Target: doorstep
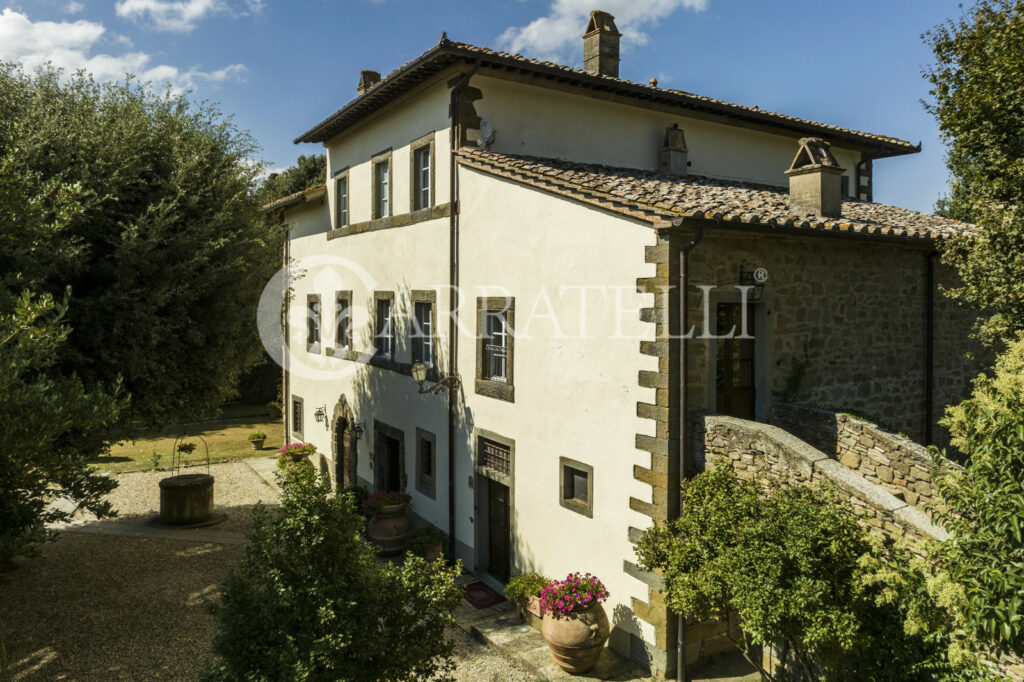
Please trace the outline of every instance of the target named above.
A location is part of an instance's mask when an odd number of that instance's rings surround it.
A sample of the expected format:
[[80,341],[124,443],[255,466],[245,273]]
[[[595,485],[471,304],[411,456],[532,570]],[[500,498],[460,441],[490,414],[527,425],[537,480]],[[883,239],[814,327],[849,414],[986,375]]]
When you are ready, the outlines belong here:
[[[464,599],[454,614],[457,625],[475,639],[496,649],[504,656],[524,668],[540,680],[563,682],[574,681],[583,682],[600,680],[639,681],[654,680],[629,665],[625,660],[605,646],[595,667],[587,674],[571,675],[560,668],[553,661],[543,636],[524,622],[511,603],[507,601],[488,608],[477,609]],[[466,573],[456,581],[461,586],[479,580],[477,576]]]

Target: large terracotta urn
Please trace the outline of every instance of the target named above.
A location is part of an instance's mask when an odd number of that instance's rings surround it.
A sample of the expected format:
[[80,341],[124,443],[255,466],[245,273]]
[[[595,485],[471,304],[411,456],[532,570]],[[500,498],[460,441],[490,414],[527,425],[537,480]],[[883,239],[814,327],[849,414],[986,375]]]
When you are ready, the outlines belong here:
[[400,554],[404,550],[405,540],[411,529],[411,522],[406,512],[408,506],[407,502],[393,505],[382,505],[370,520],[368,525],[367,534],[370,540],[380,547],[379,554],[389,556]]
[[567,616],[557,617],[548,612],[544,613],[541,631],[548,645],[553,659],[561,668],[571,673],[581,673],[589,671],[596,663],[609,636],[610,628],[604,608],[600,603],[595,603],[582,611],[574,612]]

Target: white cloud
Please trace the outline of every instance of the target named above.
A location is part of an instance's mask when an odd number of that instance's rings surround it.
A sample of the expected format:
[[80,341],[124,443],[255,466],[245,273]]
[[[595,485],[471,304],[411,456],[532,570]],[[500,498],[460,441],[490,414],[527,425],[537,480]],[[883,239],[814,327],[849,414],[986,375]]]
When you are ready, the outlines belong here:
[[[506,29],[498,39],[498,46],[509,51],[561,62],[578,63],[582,55],[581,39],[590,11],[595,8],[594,0],[553,0],[548,13],[526,25]],[[679,8],[702,12],[707,6],[709,0],[602,0],[600,8],[612,14],[626,46],[645,45],[648,39],[645,28],[655,26]]]
[[153,29],[174,32],[190,32],[199,20],[215,13],[227,11],[226,5],[220,0],[120,0],[116,6],[116,14],[121,17],[147,21]]
[[65,7],[64,12],[68,14],[77,14],[82,12],[85,8],[83,4],[75,0],[71,0]]
[[[169,84],[175,92],[195,88],[200,82],[217,83],[241,79],[246,71],[246,66],[237,63],[208,73],[195,67],[184,70],[165,64],[153,64],[150,55],[137,51],[113,55],[95,52],[105,41],[105,26],[85,19],[71,22],[31,21],[28,16],[9,8],[0,12],[0,61],[14,61],[30,71],[48,62],[69,72],[81,69],[90,72],[97,80],[118,80],[130,72],[144,82],[152,82],[158,86]],[[112,36],[112,42],[120,42],[119,36]]]

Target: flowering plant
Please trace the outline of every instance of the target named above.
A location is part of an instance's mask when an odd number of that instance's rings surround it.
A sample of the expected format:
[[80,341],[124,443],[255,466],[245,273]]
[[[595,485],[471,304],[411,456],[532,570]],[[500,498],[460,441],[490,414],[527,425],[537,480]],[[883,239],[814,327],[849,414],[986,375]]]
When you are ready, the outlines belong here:
[[307,457],[316,453],[316,447],[311,444],[298,442],[284,445],[279,451],[278,467],[285,468],[291,463],[302,461]]
[[405,493],[399,492],[391,492],[379,491],[369,495],[363,504],[363,511],[367,516],[371,516],[379,511],[381,507],[408,504],[411,500],[411,496]]
[[556,618],[567,617],[573,613],[582,611],[591,606],[605,601],[609,595],[608,591],[600,580],[591,574],[570,573],[563,581],[553,581],[541,590],[541,606],[544,612],[552,614]]

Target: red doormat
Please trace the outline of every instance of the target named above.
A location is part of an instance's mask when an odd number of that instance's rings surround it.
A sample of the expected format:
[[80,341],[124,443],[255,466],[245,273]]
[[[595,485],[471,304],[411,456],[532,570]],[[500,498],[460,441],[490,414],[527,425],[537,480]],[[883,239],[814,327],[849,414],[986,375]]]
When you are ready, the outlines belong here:
[[478,581],[464,586],[464,593],[465,599],[477,609],[484,609],[506,601],[504,597],[483,583]]

